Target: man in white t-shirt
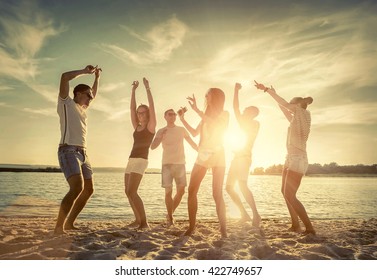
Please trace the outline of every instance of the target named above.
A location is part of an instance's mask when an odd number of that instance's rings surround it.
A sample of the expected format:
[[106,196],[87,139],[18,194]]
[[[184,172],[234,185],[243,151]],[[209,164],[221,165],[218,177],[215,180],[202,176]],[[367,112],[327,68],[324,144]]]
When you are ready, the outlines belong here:
[[[101,69],[88,64],[84,69],[71,71],[63,73],[61,77],[57,109],[60,121],[61,138],[59,143],[58,156],[60,167],[69,185],[69,191],[62,200],[54,232],[56,234],[63,234],[67,230],[78,229],[74,227],[74,222],[86,204],[93,192],[92,169],[86,151],[87,118],[86,111],[90,103],[96,96],[99,83]],[[85,84],[80,84],[75,87],[73,91],[74,96],[73,100],[69,95],[69,82],[74,79],[85,74],[95,74],[95,79],[92,87]]]
[[[158,147],[162,143],[163,152],[162,159],[162,187],[165,188],[165,201],[167,212],[167,225],[168,227],[174,224],[173,213],[180,203],[185,190],[185,186],[187,185],[185,164],[185,157],[183,140],[185,139],[191,146],[193,149],[198,150],[197,144],[193,141],[184,127],[176,126],[175,124],[176,118],[176,114],[173,109],[169,109],[164,113],[164,117],[167,123],[166,127],[159,129],[151,145],[152,150]],[[173,179],[174,179],[177,187],[176,195],[172,198]]]

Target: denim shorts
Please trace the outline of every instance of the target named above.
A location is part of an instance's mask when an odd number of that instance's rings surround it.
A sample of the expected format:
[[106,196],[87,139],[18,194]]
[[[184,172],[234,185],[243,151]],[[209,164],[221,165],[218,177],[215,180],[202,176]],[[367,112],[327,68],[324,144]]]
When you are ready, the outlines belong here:
[[307,170],[308,166],[308,159],[306,155],[304,154],[288,154],[286,157],[286,162],[285,160],[284,168],[301,174],[305,174]]
[[187,184],[186,173],[185,164],[164,164],[161,171],[162,177],[162,187],[167,188],[172,187],[173,183],[173,179],[175,180],[176,186],[181,187],[185,187]]
[[93,173],[92,168],[86,153],[86,149],[81,147],[69,145],[65,145],[58,148],[58,154],[59,164],[64,175],[66,179],[67,179],[74,175],[82,174],[84,179],[92,179],[92,175]]

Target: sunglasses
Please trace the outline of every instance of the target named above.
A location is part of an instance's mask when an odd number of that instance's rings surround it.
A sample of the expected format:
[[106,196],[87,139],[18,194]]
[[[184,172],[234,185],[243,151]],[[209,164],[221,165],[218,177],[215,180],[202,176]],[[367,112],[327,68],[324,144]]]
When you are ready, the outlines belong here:
[[169,113],[166,115],[171,116],[176,116],[178,114],[174,113]]
[[88,100],[93,100],[93,97],[91,92],[82,92],[82,94],[84,94],[90,99]]

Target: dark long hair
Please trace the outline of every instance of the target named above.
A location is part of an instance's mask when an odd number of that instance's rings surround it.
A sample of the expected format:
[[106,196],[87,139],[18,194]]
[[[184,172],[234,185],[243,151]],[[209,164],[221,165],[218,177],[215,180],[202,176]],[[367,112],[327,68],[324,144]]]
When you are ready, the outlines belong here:
[[148,111],[147,112],[148,123],[150,118],[150,114],[149,107],[147,105],[143,104],[142,104],[138,106],[136,110],[136,118],[139,122],[139,119],[137,113],[138,109],[140,108],[144,108]]

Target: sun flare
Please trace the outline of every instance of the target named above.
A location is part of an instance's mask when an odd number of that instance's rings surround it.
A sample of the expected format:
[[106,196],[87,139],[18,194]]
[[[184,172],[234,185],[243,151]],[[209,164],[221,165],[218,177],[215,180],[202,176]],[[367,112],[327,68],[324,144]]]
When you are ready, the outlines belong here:
[[225,135],[224,136],[224,142],[225,148],[233,152],[241,149],[245,145],[246,141],[246,137],[244,133],[237,127],[229,127]]

